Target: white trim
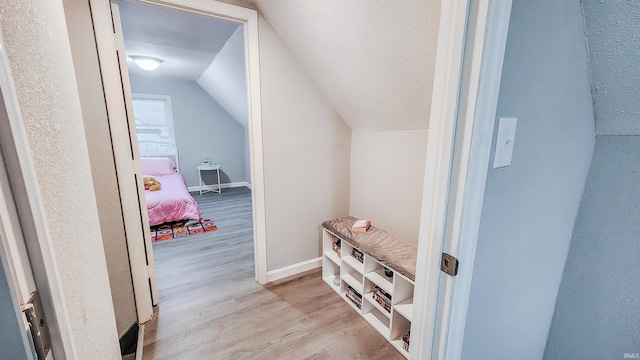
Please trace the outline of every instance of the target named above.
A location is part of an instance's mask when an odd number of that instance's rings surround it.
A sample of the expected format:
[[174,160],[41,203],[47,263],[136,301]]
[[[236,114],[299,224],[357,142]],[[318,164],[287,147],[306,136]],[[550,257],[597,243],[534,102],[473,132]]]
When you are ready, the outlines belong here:
[[458,190],[464,193],[464,200],[461,206],[459,233],[459,243],[457,256],[460,261],[459,273],[452,293],[451,312],[446,348],[446,359],[461,359],[462,349],[478,237],[487,175],[490,157],[501,78],[512,4],[512,0],[490,1],[484,17],[486,24],[478,24],[486,29],[477,35],[476,43],[484,42],[481,53],[475,55],[470,66],[476,69],[472,76],[476,92],[475,96],[470,96],[468,106],[476,112],[468,112],[467,125],[474,133],[464,140],[469,150],[463,152],[469,156],[466,174],[466,186]]
[[469,0],[451,0],[442,2],[441,9],[435,72],[431,110],[427,149],[420,227],[419,235],[414,300],[414,319],[422,319],[412,323],[411,332],[413,341],[410,346],[410,359],[429,359],[435,346],[434,337],[441,330],[438,326],[436,314],[441,313],[441,309],[436,309],[440,276],[440,262],[445,230],[445,220],[453,152],[453,143],[458,104],[458,99],[462,70],[464,43]]
[[[0,30],[0,85],[2,100],[6,109],[8,124],[1,124],[2,132],[7,138],[0,136],[3,142],[3,146],[12,147],[16,154],[6,154],[6,157],[15,155],[15,159],[18,163],[20,174],[14,173],[16,181],[25,187],[18,189],[14,189],[14,196],[18,196],[17,192],[24,193],[24,197],[15,199],[21,218],[25,240],[29,244],[28,249],[34,275],[48,319],[54,319],[48,323],[51,337],[53,351],[59,358],[72,359],[78,358],[62,284],[58,270],[47,219],[33,159],[15,88],[9,60],[2,35]],[[5,159],[8,163],[11,159]]]
[[[242,182],[221,183],[220,187],[222,189],[241,187],[246,187],[250,189],[251,189],[251,185],[247,182]],[[215,185],[203,185],[202,190],[209,191],[213,191],[217,192],[218,188],[217,184]],[[200,190],[200,186],[191,186],[187,188],[189,192],[199,192]]]
[[17,326],[14,330],[18,332],[23,344],[23,349],[28,358],[33,353],[31,337],[28,328],[24,326],[25,320],[20,306],[26,303],[31,293],[37,290],[24,237],[23,236],[19,217],[2,153],[0,150],[0,265],[4,270],[4,276],[0,276],[0,282],[7,281],[9,295]]
[[140,324],[139,327],[135,356],[135,360],[143,360],[144,337],[145,330],[145,324]]
[[[469,3],[463,47],[459,47],[460,43],[449,49],[456,65],[459,59],[463,60],[461,72],[452,71],[445,100],[449,113],[445,116],[434,116],[433,106],[439,106],[435,94],[432,109],[432,119],[444,119],[445,124],[431,122],[425,184],[432,184],[431,188],[425,187],[422,216],[426,221],[421,223],[420,240],[434,239],[428,248],[419,248],[417,275],[426,270],[428,287],[424,290],[420,285],[420,293],[416,302],[421,305],[419,318],[424,318],[425,322],[415,332],[419,334],[419,341],[414,358],[457,359],[461,358],[468,303],[490,151],[510,13],[511,1],[482,0]],[[455,278],[439,273],[440,255],[443,251],[455,256],[460,260],[459,275]],[[443,14],[440,22],[455,22]],[[436,155],[442,158],[429,163],[429,157]],[[436,79],[447,76],[436,69]],[[454,94],[452,87],[458,88],[459,92]],[[453,29],[449,37],[454,39]],[[464,52],[464,59],[458,56]]]
[[301,262],[295,264],[272,270],[267,272],[267,282],[271,282],[282,279],[314,269],[318,268],[322,266],[322,257],[318,257],[313,259]]

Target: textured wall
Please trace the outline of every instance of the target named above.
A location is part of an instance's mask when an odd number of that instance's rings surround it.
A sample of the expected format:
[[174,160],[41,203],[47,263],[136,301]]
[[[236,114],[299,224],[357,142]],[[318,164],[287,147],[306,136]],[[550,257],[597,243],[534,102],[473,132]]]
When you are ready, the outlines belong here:
[[19,102],[32,153],[56,259],[77,351],[80,359],[119,359],[118,339],[93,185],[81,110],[62,4],[61,0],[17,0],[0,2],[0,24],[12,70]]
[[118,334],[122,336],[137,320],[134,295],[121,207],[110,135],[99,66],[88,2],[84,0],[64,0],[64,7],[79,92],[96,199],[105,254],[116,318]]
[[344,120],[354,130],[426,129],[428,125],[432,90],[441,0],[370,1],[315,0],[311,1],[254,0],[258,7],[327,98]]
[[463,359],[483,360],[518,359],[542,359],[560,282],[592,155],[595,130],[582,13],[579,1],[542,1],[514,0],[507,42],[497,113],[498,117],[519,117],[512,165],[488,172],[463,348]]
[[268,269],[272,270],[321,256],[320,223],[325,220],[347,215],[349,210],[349,184],[350,130],[338,115],[265,19],[260,15],[259,26],[264,162]]
[[597,132],[603,134],[597,137],[592,163],[576,224],[558,298],[545,356],[549,360],[572,358],[623,358],[625,353],[640,354],[640,332],[637,315],[640,311],[640,264],[636,259],[640,251],[638,214],[640,214],[640,137],[621,134],[640,135],[640,64],[638,56],[640,52],[640,3],[633,1],[600,1],[584,0],[583,4],[589,49]]
[[640,353],[640,330],[638,319],[640,312],[640,262],[637,257],[640,252],[640,223],[638,219],[640,208],[640,136],[597,136],[593,159],[579,213],[576,221],[570,250],[562,281],[545,356],[547,360],[566,359],[622,359],[625,353]]
[[[194,81],[169,80],[133,75],[130,78],[133,93],[167,95],[171,97],[175,135],[179,153],[180,167],[181,172],[184,176],[188,186],[199,186],[198,171],[194,168],[201,163],[202,158],[209,157],[216,163],[221,165],[221,183],[245,181],[245,154],[244,139],[246,131],[241,125],[200,87]],[[203,173],[204,180],[208,184],[218,183],[215,172]]]
[[350,215],[360,218],[370,219],[374,225],[415,244],[418,240],[427,140],[427,130],[417,131],[356,131],[352,132],[351,149],[350,207]]
[[598,134],[607,134],[640,135],[640,65],[638,59],[640,55],[640,2],[627,0],[582,0],[583,5],[590,58],[590,63],[596,118],[596,126]]

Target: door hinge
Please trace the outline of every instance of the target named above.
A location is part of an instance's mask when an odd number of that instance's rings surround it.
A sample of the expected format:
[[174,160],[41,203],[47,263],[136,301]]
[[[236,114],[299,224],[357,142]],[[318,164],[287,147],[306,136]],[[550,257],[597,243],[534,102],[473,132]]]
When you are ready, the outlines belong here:
[[44,360],[50,351],[51,347],[49,332],[45,319],[41,301],[38,292],[34,290],[31,294],[26,304],[21,306],[21,310],[25,315],[33,341],[38,360]]
[[441,271],[451,276],[456,276],[458,272],[458,267],[459,263],[456,257],[446,253],[442,253],[441,267]]

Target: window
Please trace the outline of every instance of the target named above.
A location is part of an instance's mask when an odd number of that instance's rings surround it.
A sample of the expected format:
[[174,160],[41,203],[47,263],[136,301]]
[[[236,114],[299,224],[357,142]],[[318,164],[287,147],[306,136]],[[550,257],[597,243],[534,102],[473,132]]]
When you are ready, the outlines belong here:
[[172,117],[170,97],[166,96],[135,94],[132,97],[133,106],[140,156],[144,157],[167,156],[177,156],[177,146],[175,140]]

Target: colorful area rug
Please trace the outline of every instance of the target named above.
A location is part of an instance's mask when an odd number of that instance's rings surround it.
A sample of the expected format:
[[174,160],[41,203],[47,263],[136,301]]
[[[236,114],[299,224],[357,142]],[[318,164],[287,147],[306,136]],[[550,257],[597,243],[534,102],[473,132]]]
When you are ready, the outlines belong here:
[[187,225],[188,221],[180,221],[162,224],[150,227],[152,242],[171,240],[176,238],[180,238],[211,231],[217,231],[218,228],[212,219],[200,219],[200,221]]

